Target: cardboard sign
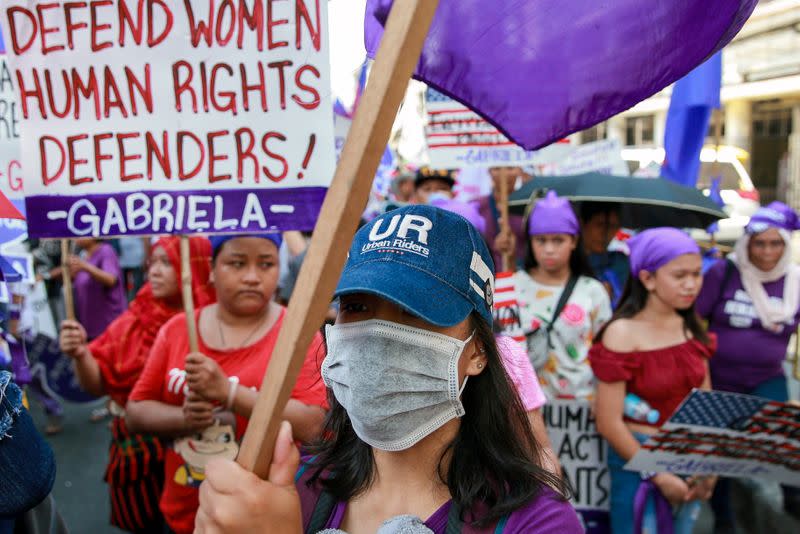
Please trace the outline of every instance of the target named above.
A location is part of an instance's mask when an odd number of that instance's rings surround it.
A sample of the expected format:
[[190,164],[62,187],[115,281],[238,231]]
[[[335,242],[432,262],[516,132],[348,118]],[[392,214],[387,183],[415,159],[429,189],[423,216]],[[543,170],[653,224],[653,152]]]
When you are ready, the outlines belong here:
[[695,390],[685,399],[680,407],[659,432],[648,440],[626,466],[628,470],[666,472],[686,475],[700,475],[717,474],[730,477],[763,478],[795,486],[800,485],[800,407],[735,393]]
[[327,30],[327,2],[320,0],[190,0],[171,2],[163,0],[134,0],[32,3],[26,0],[4,1],[0,15],[21,120],[22,152],[29,231],[33,237],[57,237],[179,233],[221,233],[312,228],[335,167]]
[[[24,215],[23,179],[20,150],[20,118],[14,90],[14,84],[9,66],[5,55],[0,55],[0,190]],[[7,245],[19,243],[27,237],[27,226],[25,221],[13,219],[0,219],[0,251]]]
[[592,142],[574,147],[569,154],[554,166],[552,175],[574,175],[593,172],[618,176],[629,176],[630,171],[628,166],[621,154],[621,145],[618,140],[609,139]]
[[509,140],[491,124],[467,107],[429,87],[425,94],[425,100],[428,119],[425,132],[431,167],[437,169],[449,169],[467,167],[524,166],[534,162],[534,152],[528,152]]
[[610,505],[610,478],[607,467],[607,443],[597,431],[594,418],[588,400],[549,400],[543,409],[543,416],[553,448],[574,491],[573,504],[580,514],[587,533],[598,534],[610,532],[610,526],[608,513]]
[[495,322],[500,326],[502,335],[508,336],[525,346],[525,336],[521,325],[520,312],[516,289],[514,283],[514,272],[502,272],[496,274],[495,281],[495,295],[493,305],[493,314]]

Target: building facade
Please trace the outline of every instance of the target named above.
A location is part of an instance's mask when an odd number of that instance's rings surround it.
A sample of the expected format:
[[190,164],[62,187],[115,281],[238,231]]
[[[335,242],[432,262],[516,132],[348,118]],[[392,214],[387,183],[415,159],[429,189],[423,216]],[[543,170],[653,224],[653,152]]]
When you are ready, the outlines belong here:
[[[722,144],[736,146],[748,152],[750,157],[743,161],[764,203],[776,199],[785,201],[800,210],[800,0],[762,0],[741,32],[723,51],[722,109],[714,118],[723,120],[719,130]],[[662,147],[671,90],[666,89],[631,109],[579,135],[581,143],[604,138],[616,138],[626,147]],[[714,144],[716,129],[713,122],[709,129],[708,143]]]

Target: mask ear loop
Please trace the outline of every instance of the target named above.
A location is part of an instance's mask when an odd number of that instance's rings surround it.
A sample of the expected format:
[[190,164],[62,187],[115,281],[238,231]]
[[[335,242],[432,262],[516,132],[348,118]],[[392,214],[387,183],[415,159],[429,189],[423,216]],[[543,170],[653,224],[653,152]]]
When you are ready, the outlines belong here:
[[460,400],[460,398],[466,386],[469,376],[465,376],[465,378],[459,390],[459,392],[458,396]]
[[[469,376],[467,375],[461,385],[458,394],[458,398],[460,399],[466,386]],[[475,330],[473,330],[470,336],[463,342],[465,348],[469,343],[474,337],[475,335]],[[482,349],[480,352],[482,353],[486,351]]]

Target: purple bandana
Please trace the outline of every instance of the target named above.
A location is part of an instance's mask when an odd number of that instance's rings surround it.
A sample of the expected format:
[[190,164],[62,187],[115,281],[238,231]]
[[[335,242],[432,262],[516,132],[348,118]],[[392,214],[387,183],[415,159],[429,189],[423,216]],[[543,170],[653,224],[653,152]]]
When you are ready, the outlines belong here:
[[755,234],[763,232],[770,228],[774,228],[786,230],[790,232],[795,230],[800,229],[800,224],[797,213],[787,205],[781,202],[775,201],[765,207],[761,207],[751,218],[746,228],[747,234]]
[[549,191],[544,199],[539,200],[536,204],[530,216],[528,224],[528,234],[532,236],[544,234],[559,234],[578,235],[580,232],[580,227],[575,213],[567,199],[558,197],[555,191]]
[[676,228],[662,227],[643,231],[627,241],[630,251],[630,271],[635,277],[642,271],[654,273],[663,266],[679,256],[687,254],[700,254],[700,248],[686,233]]

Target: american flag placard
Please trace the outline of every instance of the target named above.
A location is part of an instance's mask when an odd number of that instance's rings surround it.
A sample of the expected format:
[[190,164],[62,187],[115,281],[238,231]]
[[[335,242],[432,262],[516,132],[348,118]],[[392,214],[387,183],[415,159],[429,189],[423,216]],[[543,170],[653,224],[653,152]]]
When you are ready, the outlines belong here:
[[733,477],[764,478],[791,485],[800,485],[800,407],[756,397],[726,392],[693,390],[665,425],[643,445],[641,449],[627,465],[626,469],[640,471],[671,472],[684,475],[708,475],[715,474]]
[[535,153],[526,151],[508,139],[493,125],[464,105],[433,89],[428,88],[425,97],[428,120],[425,130],[425,134],[432,168],[441,169],[472,167],[523,166],[533,164]]

